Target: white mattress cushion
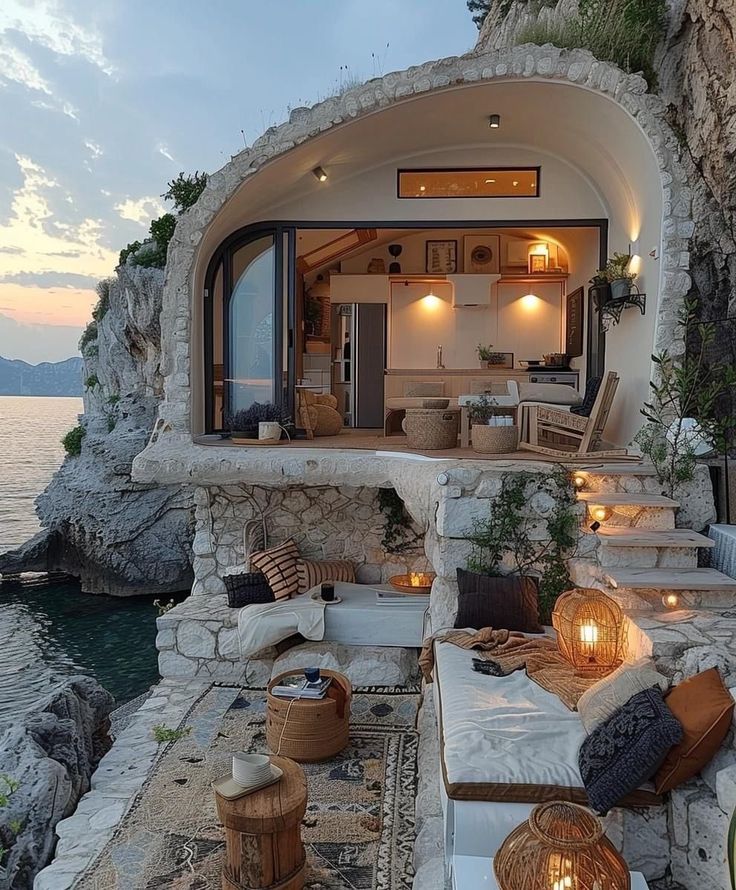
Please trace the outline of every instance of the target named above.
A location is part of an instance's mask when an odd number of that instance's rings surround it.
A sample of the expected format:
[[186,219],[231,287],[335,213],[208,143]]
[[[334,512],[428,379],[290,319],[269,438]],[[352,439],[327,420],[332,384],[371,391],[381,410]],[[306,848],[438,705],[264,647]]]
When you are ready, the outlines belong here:
[[582,782],[577,764],[578,749],[586,735],[578,714],[570,711],[559,699],[529,679],[523,669],[504,677],[491,677],[472,671],[472,659],[477,654],[447,643],[435,644],[436,663],[435,672],[440,691],[446,781],[450,785],[461,783],[524,784],[582,788]]

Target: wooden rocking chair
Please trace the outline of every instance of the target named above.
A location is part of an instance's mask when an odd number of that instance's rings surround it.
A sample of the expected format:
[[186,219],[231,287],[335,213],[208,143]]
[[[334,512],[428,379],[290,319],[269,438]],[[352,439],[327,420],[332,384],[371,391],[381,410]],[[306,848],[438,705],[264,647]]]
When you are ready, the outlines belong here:
[[605,375],[589,417],[581,416],[552,406],[532,405],[528,407],[529,441],[519,445],[523,449],[558,457],[567,453],[576,460],[588,458],[623,457],[629,456],[626,449],[595,450],[601,446],[603,433],[619,381],[618,375],[611,370]]

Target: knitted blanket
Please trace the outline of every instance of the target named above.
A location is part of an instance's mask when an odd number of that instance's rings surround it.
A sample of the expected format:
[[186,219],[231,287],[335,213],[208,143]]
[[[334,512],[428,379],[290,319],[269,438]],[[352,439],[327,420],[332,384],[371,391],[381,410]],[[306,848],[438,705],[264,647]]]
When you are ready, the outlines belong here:
[[425,680],[431,683],[434,666],[434,646],[449,643],[464,649],[476,651],[479,658],[497,665],[499,675],[506,675],[525,667],[528,677],[547,691],[557,695],[570,710],[575,710],[580,696],[598,680],[576,676],[574,669],[561,655],[555,641],[546,637],[532,637],[516,632],[488,627],[473,633],[463,630],[454,630],[431,637],[425,643],[420,656],[419,663]]

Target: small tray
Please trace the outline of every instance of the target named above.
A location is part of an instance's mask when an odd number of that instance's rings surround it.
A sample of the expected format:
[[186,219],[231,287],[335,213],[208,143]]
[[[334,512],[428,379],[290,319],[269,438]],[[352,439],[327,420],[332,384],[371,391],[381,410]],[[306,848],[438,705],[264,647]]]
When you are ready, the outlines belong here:
[[265,781],[254,786],[244,788],[233,780],[232,776],[224,776],[212,782],[212,788],[222,797],[227,800],[235,800],[271,785],[279,781],[283,775],[282,769],[272,764],[272,777]]
[[319,592],[315,592],[311,594],[311,599],[318,602],[322,603],[326,605],[330,605],[342,602],[342,598],[336,595],[331,601],[323,600]]
[[238,445],[257,446],[271,446],[278,445],[286,441],[279,438],[265,439],[242,438],[231,435],[231,441]]

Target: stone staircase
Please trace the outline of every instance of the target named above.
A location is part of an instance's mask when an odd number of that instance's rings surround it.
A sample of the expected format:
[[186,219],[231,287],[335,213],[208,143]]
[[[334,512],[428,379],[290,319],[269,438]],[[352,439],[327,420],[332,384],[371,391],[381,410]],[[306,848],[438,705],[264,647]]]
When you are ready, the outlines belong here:
[[664,612],[663,596],[675,593],[680,609],[726,609],[736,606],[736,580],[714,569],[698,567],[698,550],[713,547],[713,541],[700,533],[684,528],[676,528],[675,517],[680,505],[677,501],[650,490],[657,483],[653,469],[645,464],[632,466],[614,464],[580,472],[584,484],[576,497],[585,507],[583,526],[588,540],[583,548],[588,558],[573,560],[572,575],[575,583],[601,587],[628,610]]

